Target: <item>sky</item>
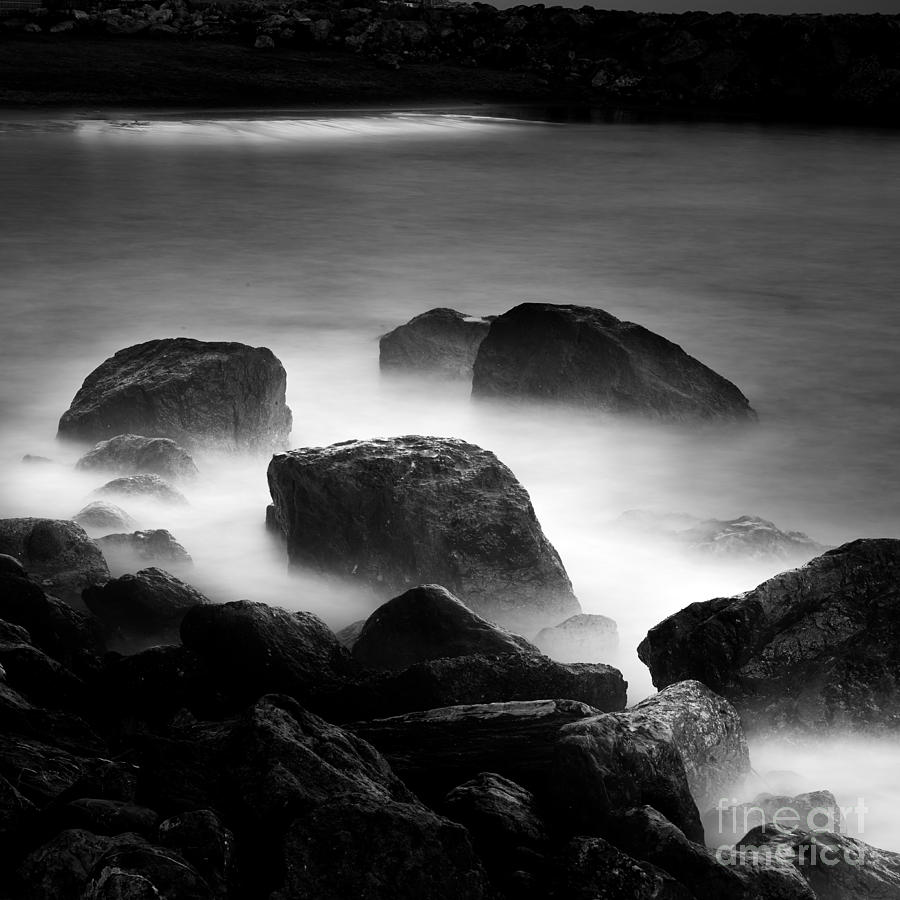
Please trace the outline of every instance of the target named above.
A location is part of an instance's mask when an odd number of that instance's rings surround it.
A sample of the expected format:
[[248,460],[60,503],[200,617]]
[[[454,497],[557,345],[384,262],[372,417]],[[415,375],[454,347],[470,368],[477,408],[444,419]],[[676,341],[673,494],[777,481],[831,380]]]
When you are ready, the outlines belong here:
[[[623,9],[652,12],[682,12],[693,10],[716,12],[728,11],[737,12],[778,13],[784,14],[799,12],[836,13],[881,13],[900,14],[900,0],[617,0],[542,0],[547,6],[558,5],[577,7],[587,4],[598,8]],[[519,2],[537,2],[537,0],[494,0],[496,6],[503,8],[514,6]]]

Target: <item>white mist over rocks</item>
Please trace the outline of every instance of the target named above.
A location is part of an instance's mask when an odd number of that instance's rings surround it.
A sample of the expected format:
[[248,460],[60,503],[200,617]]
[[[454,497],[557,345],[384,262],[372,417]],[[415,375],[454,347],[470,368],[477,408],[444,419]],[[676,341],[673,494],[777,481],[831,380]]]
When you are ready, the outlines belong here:
[[[650,626],[689,603],[748,590],[784,567],[773,561],[713,562],[608,527],[627,509],[646,509],[724,519],[752,513],[831,545],[862,536],[900,536],[897,384],[900,175],[896,136],[882,132],[727,125],[553,124],[438,114],[426,115],[203,120],[130,118],[123,123],[19,117],[0,123],[0,189],[9,226],[0,239],[0,306],[5,316],[0,407],[0,515],[69,518],[107,478],[71,468],[83,449],[55,442],[56,423],[86,375],[114,351],[149,339],[179,335],[268,346],[286,367],[295,447],[412,433],[459,437],[494,451],[528,489],[545,533],[559,551],[584,610],[616,619],[621,637],[618,658],[634,702],[652,691],[649,674],[634,652]],[[661,333],[742,388],[761,418],[758,427],[736,429],[643,423],[556,409],[471,402],[468,385],[379,375],[377,336],[427,309],[443,305],[480,315],[500,313],[526,299],[593,305]],[[336,629],[366,615],[379,599],[311,575],[288,573],[284,549],[264,530],[267,458],[197,456],[200,479],[182,486],[190,506],[121,503],[143,528],[167,528],[195,559],[191,583],[217,601],[244,598],[316,612]],[[872,810],[864,840],[900,850],[900,828],[894,820],[900,751],[890,742],[831,743],[824,734],[814,747],[775,743],[753,747],[756,770],[792,769],[849,804],[862,794]],[[21,464],[24,453],[48,456],[53,464]]]

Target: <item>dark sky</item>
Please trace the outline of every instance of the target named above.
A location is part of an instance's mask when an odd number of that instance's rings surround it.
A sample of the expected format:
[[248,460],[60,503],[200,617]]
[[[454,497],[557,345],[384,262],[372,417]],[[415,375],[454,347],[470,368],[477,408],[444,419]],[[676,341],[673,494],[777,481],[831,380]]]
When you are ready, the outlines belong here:
[[[843,12],[850,13],[887,13],[900,14],[900,0],[618,0],[543,0],[546,6],[559,5],[579,7],[585,4],[601,8],[664,12],[684,12],[690,10],[772,13],[812,12],[827,13]],[[530,0],[492,0],[500,8],[510,7]]]

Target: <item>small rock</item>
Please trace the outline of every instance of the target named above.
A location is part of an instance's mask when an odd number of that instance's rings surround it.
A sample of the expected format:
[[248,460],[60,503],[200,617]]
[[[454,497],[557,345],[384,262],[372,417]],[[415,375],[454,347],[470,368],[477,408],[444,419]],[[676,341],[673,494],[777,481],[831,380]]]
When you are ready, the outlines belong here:
[[166,479],[191,479],[197,476],[198,470],[191,456],[173,440],[166,438],[150,438],[132,434],[122,434],[99,443],[75,463],[78,470],[105,470],[119,475],[154,474]]
[[157,475],[149,474],[136,474],[115,479],[107,483],[93,493],[98,496],[147,497],[164,503],[178,505],[187,505],[188,501],[183,494]]
[[118,506],[104,501],[92,501],[73,516],[73,520],[84,528],[89,534],[106,535],[112,532],[135,529],[138,523],[126,512]]

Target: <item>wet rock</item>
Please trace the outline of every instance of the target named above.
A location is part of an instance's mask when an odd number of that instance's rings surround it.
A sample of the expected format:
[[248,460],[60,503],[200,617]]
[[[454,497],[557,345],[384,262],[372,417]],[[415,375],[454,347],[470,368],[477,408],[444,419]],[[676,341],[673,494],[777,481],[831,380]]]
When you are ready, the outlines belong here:
[[180,337],[150,341],[121,350],[98,367],[87,378],[59,422],[59,437],[94,442],[127,433],[170,438],[188,449],[198,446],[229,450],[276,450],[286,445],[291,426],[291,414],[285,403],[286,372],[270,350],[236,343],[213,343]]
[[351,723],[346,727],[379,750],[397,774],[426,802],[438,802],[454,787],[484,772],[493,772],[517,782],[540,796],[547,796],[549,774],[557,736],[562,726],[594,716],[598,712],[585,704],[567,700],[524,701],[455,706],[409,713],[401,716]]
[[[13,556],[20,561],[33,580],[63,600],[80,605],[81,591],[90,585],[103,583],[109,579],[108,569],[101,553],[81,526],[70,521],[34,518],[0,519],[0,552]],[[0,617],[6,618],[0,610]]]
[[117,478],[105,484],[93,493],[98,496],[107,496],[131,498],[149,498],[166,504],[185,505],[189,502],[183,494],[158,475],[146,474],[138,474]]
[[[197,871],[174,850],[159,847],[140,840],[129,840],[130,836],[123,836],[113,842],[95,862],[92,872],[93,877],[99,880],[112,874],[128,874],[145,879],[156,889],[159,897],[174,900],[213,900],[213,892]],[[132,883],[128,888],[133,890],[136,886]]]
[[138,527],[137,523],[126,511],[115,505],[106,501],[92,501],[73,516],[73,520],[92,535],[106,535],[116,532],[128,531]]
[[190,455],[173,440],[166,438],[149,438],[132,434],[120,434],[99,443],[75,463],[78,470],[100,470],[122,475],[149,473],[174,481],[195,478],[198,473],[197,467]]
[[161,569],[151,567],[109,581],[103,586],[87,589],[83,594],[85,605],[113,632],[120,632],[126,642],[152,640],[158,644],[178,640],[182,620],[188,611],[197,606],[209,604],[209,600],[200,592]]
[[158,836],[160,845],[176,850],[197,869],[212,889],[216,897],[227,897],[229,885],[233,874],[234,836],[216,813],[208,809],[189,811],[167,819],[159,825]]
[[583,407],[619,413],[635,413],[673,420],[712,419],[748,422],[757,418],[739,388],[683,351],[679,346],[635,323],[623,322],[600,309],[542,303],[523,303],[495,319],[480,346],[474,363],[473,397],[522,398],[563,402]]
[[596,662],[608,659],[618,651],[618,633],[616,621],[602,615],[580,614],[569,618],[555,626],[542,629],[533,640],[542,653],[563,663],[582,662]]
[[421,314],[380,337],[380,364],[382,371],[401,371],[438,374],[461,378],[472,378],[472,368],[479,345],[487,333],[490,324],[487,319],[472,316],[445,308],[436,308]]
[[419,584],[442,584],[480,616],[517,631],[532,630],[580,611],[559,556],[542,533],[528,496],[511,471],[490,452],[456,439],[411,436],[380,440],[349,442],[328,447],[296,450],[274,456],[267,473],[278,520],[285,530],[290,563],[364,582],[380,595],[395,596]]
[[353,646],[353,658],[365,668],[402,670],[416,663],[431,659],[465,656],[476,654],[493,655],[530,653],[537,654],[538,650],[523,638],[509,633],[476,615],[441,585],[423,585],[404,593],[375,610],[366,622]]
[[186,550],[173,536],[169,531],[162,529],[138,531],[126,534],[120,533],[108,534],[95,540],[113,571],[129,570],[150,563],[159,563],[166,566],[180,569],[192,566],[193,560]]
[[900,638],[898,591],[900,567],[900,540],[866,539],[848,543],[815,559],[803,567],[777,575],[751,591],[733,597],[692,604],[653,628],[638,648],[639,657],[648,665],[658,688],[689,677],[699,680],[734,703],[748,731],[768,731],[786,727],[793,729],[895,727],[900,721],[900,664],[895,649]]

